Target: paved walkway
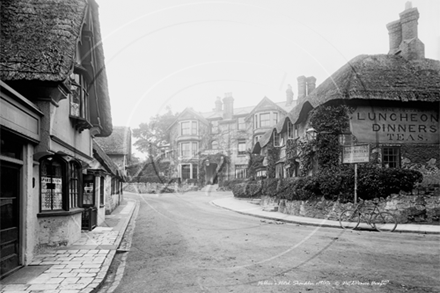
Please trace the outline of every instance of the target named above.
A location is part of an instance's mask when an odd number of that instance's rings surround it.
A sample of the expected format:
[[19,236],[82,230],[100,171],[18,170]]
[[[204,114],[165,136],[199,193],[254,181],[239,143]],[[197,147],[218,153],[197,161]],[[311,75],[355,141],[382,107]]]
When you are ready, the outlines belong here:
[[82,231],[81,235],[81,239],[69,246],[46,249],[44,253],[36,256],[31,264],[19,270],[1,281],[1,293],[34,293],[38,292],[53,293],[87,293],[92,292],[100,287],[104,280],[107,274],[111,263],[120,245],[124,233],[136,207],[136,201],[126,199],[111,215],[107,215],[105,220],[102,224],[91,231]]
[[[231,197],[211,201],[215,205],[230,210],[243,214],[275,221],[292,223],[306,225],[329,227],[341,229],[338,221],[323,219],[310,218],[285,214],[280,212],[266,211],[260,206],[258,201],[247,199],[239,199]],[[402,224],[398,224],[394,233],[399,232],[415,233],[434,234],[440,234],[440,225],[432,225]],[[359,228],[371,229],[371,227],[367,224],[361,224]]]

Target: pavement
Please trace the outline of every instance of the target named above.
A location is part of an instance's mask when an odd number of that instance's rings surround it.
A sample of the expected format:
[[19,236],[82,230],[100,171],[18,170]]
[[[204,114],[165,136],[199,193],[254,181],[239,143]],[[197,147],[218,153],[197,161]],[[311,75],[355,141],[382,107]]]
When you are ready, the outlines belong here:
[[[62,247],[56,247],[45,249],[44,253],[37,255],[30,264],[2,280],[0,289],[0,293],[82,293],[97,292],[102,285],[109,271],[110,266],[117,251],[128,251],[127,241],[123,241],[123,237],[132,216],[139,207],[135,200],[125,199],[122,203],[111,215],[107,215],[103,223],[91,231],[82,231],[81,238],[70,246]],[[236,199],[230,193],[222,192],[226,198],[213,200],[212,204],[219,207],[239,213],[260,218],[278,223],[289,223],[336,228],[340,229],[339,222],[325,219],[315,219],[284,214],[276,211],[265,211],[258,201],[246,199]],[[399,232],[434,234],[440,234],[440,225],[433,225],[399,224],[394,233]]]
[[106,215],[105,220],[102,224],[91,231],[82,231],[80,239],[70,246],[45,248],[43,253],[37,255],[29,265],[1,280],[0,293],[7,293],[83,293],[96,292],[102,285],[115,255],[118,250],[127,250],[124,246],[126,242],[122,241],[129,222],[137,206],[136,200],[124,199],[121,205],[114,210],[111,215]]
[[[244,199],[239,199],[232,197],[213,200],[212,204],[222,208],[243,214],[277,222],[282,223],[290,223],[315,226],[328,227],[341,229],[339,221],[304,217],[285,214],[277,211],[265,211],[262,206],[260,206],[258,200]],[[398,224],[393,233],[411,233],[434,234],[440,234],[440,225],[410,224]],[[371,229],[370,225],[361,223],[358,229]]]

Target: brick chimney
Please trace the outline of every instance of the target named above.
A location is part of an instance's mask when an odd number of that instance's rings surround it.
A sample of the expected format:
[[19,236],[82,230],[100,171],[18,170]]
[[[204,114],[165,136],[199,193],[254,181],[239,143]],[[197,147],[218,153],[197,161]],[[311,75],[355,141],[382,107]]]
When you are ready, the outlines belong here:
[[306,95],[306,77],[304,76],[300,76],[297,78],[298,84],[298,99],[301,99],[305,97]]
[[220,97],[217,97],[216,101],[215,102],[215,106],[214,111],[217,112],[221,112],[222,110],[222,102]]
[[223,99],[224,109],[223,114],[223,118],[226,119],[232,119],[233,115],[233,102],[234,100],[232,96],[232,93],[225,93],[225,97]]
[[292,105],[293,101],[294,94],[292,90],[292,86],[289,84],[288,83],[288,87],[286,91],[286,106],[288,106]]
[[390,48],[388,54],[394,55],[400,51],[399,47],[402,41],[402,29],[401,25],[400,20],[397,20],[387,24],[387,28],[389,33],[389,44]]
[[307,92],[307,96],[311,94],[314,90],[316,86],[316,78],[312,76],[311,77],[307,77],[306,80]]
[[399,14],[400,18],[399,20],[387,24],[387,28],[389,32],[389,37],[390,49],[388,54],[392,54],[396,55],[399,54],[407,60],[413,60],[425,58],[424,45],[418,38],[418,23],[419,13],[417,8],[412,8],[411,2],[407,2],[405,6],[405,10]]

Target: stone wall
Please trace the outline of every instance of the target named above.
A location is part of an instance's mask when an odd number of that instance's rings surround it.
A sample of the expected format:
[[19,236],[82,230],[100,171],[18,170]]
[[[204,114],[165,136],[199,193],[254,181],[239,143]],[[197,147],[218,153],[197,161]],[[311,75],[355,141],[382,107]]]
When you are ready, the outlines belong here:
[[[379,207],[380,210],[389,212],[396,216],[398,223],[405,224],[411,223],[422,224],[440,225],[440,196],[437,189],[435,194],[429,193],[413,195],[403,194],[394,194],[384,199],[380,198]],[[343,210],[354,207],[354,203],[341,203],[319,198],[311,199],[303,201],[290,201],[267,196],[262,196],[261,200],[261,204],[264,208],[269,206],[278,205],[278,211],[287,214],[321,219],[338,220],[339,215]],[[364,211],[367,212],[373,209],[374,205],[372,201],[365,201]]]

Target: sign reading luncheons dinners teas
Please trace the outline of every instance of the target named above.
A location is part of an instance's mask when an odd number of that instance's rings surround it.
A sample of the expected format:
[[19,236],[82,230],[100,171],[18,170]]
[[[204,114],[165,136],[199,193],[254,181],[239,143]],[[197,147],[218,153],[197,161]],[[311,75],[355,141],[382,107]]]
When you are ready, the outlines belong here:
[[352,132],[357,138],[359,142],[401,143],[409,143],[432,144],[439,143],[439,116],[438,109],[429,110],[408,108],[358,107],[351,115],[350,119]]

